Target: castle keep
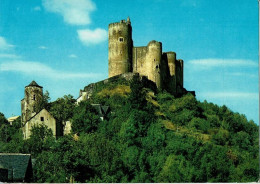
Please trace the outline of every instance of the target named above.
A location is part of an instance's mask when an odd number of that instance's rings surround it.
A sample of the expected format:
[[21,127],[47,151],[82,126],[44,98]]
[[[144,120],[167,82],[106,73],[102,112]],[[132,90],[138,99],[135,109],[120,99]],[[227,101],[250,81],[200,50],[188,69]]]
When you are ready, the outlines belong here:
[[147,46],[138,47],[134,47],[132,37],[132,29],[131,22],[128,16],[127,20],[122,20],[119,22],[109,24],[109,29],[108,34],[109,39],[108,44],[109,50],[108,54],[109,68],[109,77],[111,77],[129,72],[136,73],[140,74],[141,76],[145,76],[156,84],[157,88],[163,89],[175,95],[181,95],[186,91],[183,87],[183,60],[176,60],[176,52],[162,52],[162,43],[154,40],[149,42]]

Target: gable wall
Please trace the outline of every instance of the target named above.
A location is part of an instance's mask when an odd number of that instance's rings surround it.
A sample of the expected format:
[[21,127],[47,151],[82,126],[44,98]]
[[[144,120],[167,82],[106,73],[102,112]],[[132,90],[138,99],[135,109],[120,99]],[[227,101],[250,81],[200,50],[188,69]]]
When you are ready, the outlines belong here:
[[[43,124],[45,125],[52,130],[53,135],[56,136],[56,122],[55,118],[46,110],[44,109],[41,111],[34,117],[26,123],[23,129],[24,137],[26,139],[28,139],[29,138],[31,134],[31,130],[34,125],[38,125]],[[41,117],[45,118],[44,119],[44,121],[41,121]]]

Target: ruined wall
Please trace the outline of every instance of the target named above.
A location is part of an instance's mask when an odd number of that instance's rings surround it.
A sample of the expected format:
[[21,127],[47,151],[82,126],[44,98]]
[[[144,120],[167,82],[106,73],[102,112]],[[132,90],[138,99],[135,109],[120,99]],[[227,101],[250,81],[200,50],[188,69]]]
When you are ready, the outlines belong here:
[[73,124],[69,121],[66,121],[64,127],[64,135],[67,135],[71,133],[72,129],[71,125]]
[[132,29],[131,25],[130,20],[127,21],[123,20],[121,22],[109,24],[109,49],[108,53],[109,67],[109,77],[115,76],[123,73],[132,72],[132,49],[133,45],[132,36]]
[[138,73],[145,76],[149,75],[147,73],[146,61],[147,47],[145,46],[143,47],[134,47],[133,50],[133,61],[132,59],[133,71],[134,73]]
[[27,121],[33,116],[36,114],[36,108],[39,104],[41,101],[43,96],[43,92],[41,87],[33,86],[26,86],[25,89],[25,97],[21,102],[22,118],[22,122],[26,122]]
[[38,125],[43,124],[45,125],[52,130],[53,135],[56,136],[57,134],[57,127],[55,118],[45,109],[42,109],[41,111],[30,120],[27,122],[23,128],[24,139],[28,139],[29,138],[31,134],[31,130],[34,125]]

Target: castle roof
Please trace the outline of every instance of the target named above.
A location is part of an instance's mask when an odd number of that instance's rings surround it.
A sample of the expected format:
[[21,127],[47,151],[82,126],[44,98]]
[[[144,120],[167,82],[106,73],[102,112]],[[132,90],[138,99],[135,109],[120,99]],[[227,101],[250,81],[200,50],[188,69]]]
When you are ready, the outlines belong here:
[[30,154],[10,153],[0,153],[0,167],[2,170],[6,170],[8,172],[0,173],[6,177],[4,177],[7,181],[16,182],[23,182],[21,181],[29,182],[32,177],[32,167],[31,156]]
[[43,87],[39,85],[33,80],[28,86],[25,87],[32,87],[30,86],[36,87],[43,88]]
[[102,117],[106,116],[109,112],[110,110],[109,106],[103,106],[100,104],[91,104],[98,113],[99,116]]

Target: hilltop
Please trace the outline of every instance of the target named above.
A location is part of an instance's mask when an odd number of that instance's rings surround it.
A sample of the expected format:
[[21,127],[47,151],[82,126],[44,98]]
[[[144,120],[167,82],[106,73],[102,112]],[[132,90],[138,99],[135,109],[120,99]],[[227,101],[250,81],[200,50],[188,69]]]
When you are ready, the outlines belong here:
[[[20,120],[13,122],[13,126],[6,124],[3,114],[0,121],[1,125],[0,132],[1,137],[0,146],[0,152],[10,152],[31,153],[36,162],[33,169],[34,175],[34,182],[163,182],[250,182],[257,181],[259,172],[258,161],[258,126],[252,121],[248,121],[245,116],[233,112],[225,106],[218,106],[212,103],[198,101],[191,93],[178,98],[166,92],[148,88],[137,76],[130,81],[126,80],[120,80],[104,84],[95,91],[89,101],[82,101],[79,105],[75,105],[75,100],[69,95],[47,104],[46,108],[59,120],[72,120],[72,134],[60,137],[56,141],[49,130],[43,126],[33,128],[31,137],[27,140],[23,140],[21,131],[19,127]],[[95,109],[89,104],[98,103],[111,107],[111,112],[104,121],[100,119]]]

